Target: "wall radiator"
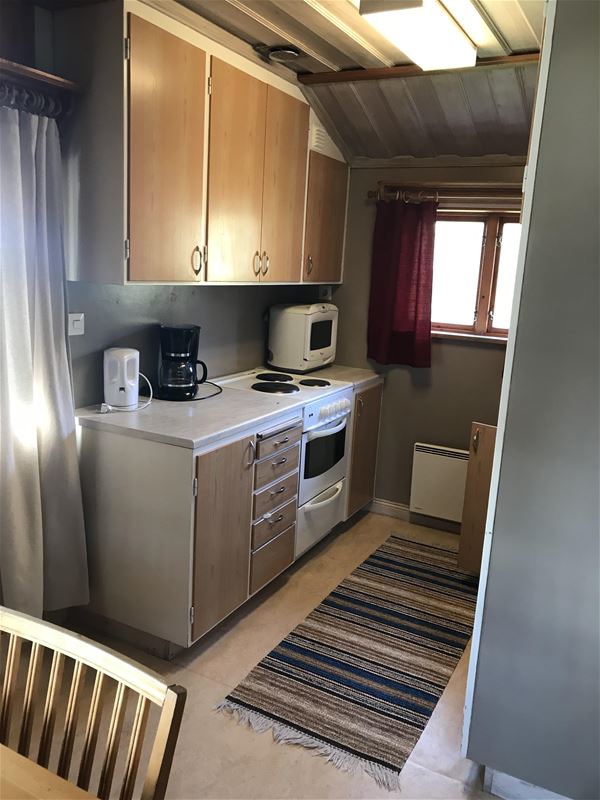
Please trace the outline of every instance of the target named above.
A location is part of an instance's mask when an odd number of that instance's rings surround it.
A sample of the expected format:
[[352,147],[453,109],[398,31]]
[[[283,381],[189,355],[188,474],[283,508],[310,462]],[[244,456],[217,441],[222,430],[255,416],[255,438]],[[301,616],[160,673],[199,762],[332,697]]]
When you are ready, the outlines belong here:
[[414,446],[410,504],[410,511],[416,513],[452,521],[461,522],[469,451],[416,442]]

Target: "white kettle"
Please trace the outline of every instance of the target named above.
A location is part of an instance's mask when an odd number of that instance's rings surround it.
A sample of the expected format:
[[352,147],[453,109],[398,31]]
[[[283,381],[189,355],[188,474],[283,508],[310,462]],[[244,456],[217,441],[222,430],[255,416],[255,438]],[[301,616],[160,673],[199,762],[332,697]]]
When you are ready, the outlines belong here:
[[132,348],[110,348],[104,351],[104,401],[109,407],[132,410],[137,408],[139,399],[139,351]]

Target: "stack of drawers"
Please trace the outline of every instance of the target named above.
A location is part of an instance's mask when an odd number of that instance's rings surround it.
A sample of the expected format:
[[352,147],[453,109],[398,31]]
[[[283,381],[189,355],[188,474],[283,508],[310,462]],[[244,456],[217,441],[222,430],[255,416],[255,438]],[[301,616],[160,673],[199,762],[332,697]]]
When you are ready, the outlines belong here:
[[294,558],[295,530],[299,478],[300,442],[302,434],[302,424],[299,420],[293,426],[264,434],[258,438],[254,480],[253,517],[251,547],[250,595],[256,592],[290,565]]

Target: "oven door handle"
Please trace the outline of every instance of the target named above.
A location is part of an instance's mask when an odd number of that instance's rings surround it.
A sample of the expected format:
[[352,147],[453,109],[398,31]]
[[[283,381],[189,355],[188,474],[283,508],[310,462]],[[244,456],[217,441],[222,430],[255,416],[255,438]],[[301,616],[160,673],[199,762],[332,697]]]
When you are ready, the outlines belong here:
[[343,488],[343,481],[335,485],[333,494],[324,500],[317,502],[311,501],[305,504],[304,508],[305,512],[310,512],[322,508],[327,505],[333,502],[340,494]]
[[306,433],[306,437],[307,441],[335,434],[339,432],[345,428],[347,424],[347,414],[343,419],[341,423],[332,428],[321,428],[316,430],[312,430]]

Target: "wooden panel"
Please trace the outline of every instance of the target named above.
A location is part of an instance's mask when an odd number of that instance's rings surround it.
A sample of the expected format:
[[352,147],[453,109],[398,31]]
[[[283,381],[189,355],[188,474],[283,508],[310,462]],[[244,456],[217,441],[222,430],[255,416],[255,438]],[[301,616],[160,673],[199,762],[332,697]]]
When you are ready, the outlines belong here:
[[333,282],[341,280],[347,187],[347,164],[311,150],[309,162],[308,190],[304,256],[304,280],[314,282]]
[[259,439],[257,446],[257,458],[260,460],[278,452],[300,441],[302,434],[302,424],[293,428],[285,430],[281,430],[274,433],[267,438]]
[[206,56],[203,51],[136,16],[129,16],[131,38],[129,164],[130,174],[129,221],[131,253],[129,267],[129,279],[139,281],[194,281],[200,262],[200,249],[204,243],[203,181],[204,177],[204,127],[206,92]]
[[264,171],[262,235],[261,252],[263,256],[261,281],[300,281],[302,270],[302,252],[309,124],[309,105],[269,85],[267,95],[265,155]]
[[278,575],[294,561],[295,525],[252,554],[250,592],[252,594],[257,591]]
[[376,470],[377,451],[381,404],[383,385],[379,384],[356,394],[355,399],[350,483],[348,507],[349,516],[363,507],[373,499]]
[[475,422],[471,428],[471,439],[459,546],[458,565],[460,569],[479,574],[481,561],[484,537],[496,433],[496,427]]
[[269,484],[287,474],[298,469],[300,450],[300,446],[298,445],[276,454],[257,464],[255,470],[255,488],[259,489]]
[[245,438],[197,458],[198,493],[196,507],[193,606],[195,610],[192,638],[197,639],[247,599],[248,591],[253,469],[248,463],[250,456],[250,440]]
[[260,521],[255,523],[252,530],[252,549],[255,550],[263,545],[295,523],[297,514],[297,504],[295,499],[280,508],[275,510],[268,518],[264,518]]
[[37,764],[33,761],[0,744],[0,761],[2,765],[0,772],[0,798],[18,798],[22,800],[38,800],[43,797],[47,800],[83,800],[96,797],[91,794]]
[[259,254],[261,245],[261,232],[267,89],[264,83],[213,57],[211,61],[212,89],[211,101],[208,202],[209,208],[208,231],[208,259],[207,276],[210,281],[258,281]]
[[254,495],[254,518],[257,519],[261,517],[266,513],[272,511],[291,498],[297,499],[298,485],[298,473],[296,472]]

